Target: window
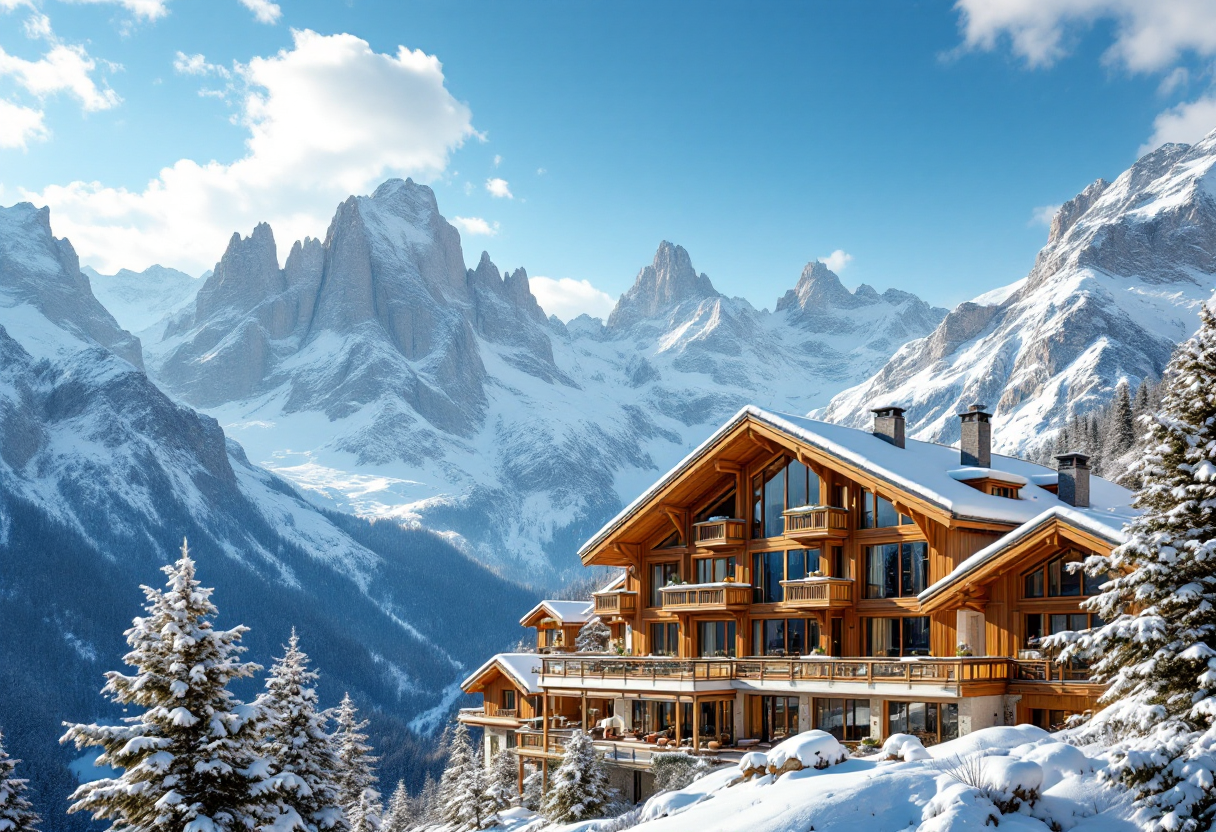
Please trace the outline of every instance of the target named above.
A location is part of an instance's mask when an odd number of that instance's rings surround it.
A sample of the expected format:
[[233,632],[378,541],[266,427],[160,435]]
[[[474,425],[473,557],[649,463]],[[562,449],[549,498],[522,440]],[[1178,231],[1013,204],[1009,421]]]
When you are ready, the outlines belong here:
[[653,548],[657,550],[670,548],[681,547],[683,543],[679,532],[672,532],[671,534]]
[[678,642],[679,634],[677,622],[661,622],[650,624],[650,654],[657,656],[677,656],[679,651]]
[[501,693],[501,706],[504,710],[513,711],[516,709],[516,690],[504,689]]
[[736,559],[733,555],[728,557],[702,558],[694,560],[695,574],[695,583],[701,584],[710,583],[719,583],[725,581],[727,577],[734,578],[736,570]]
[[889,701],[888,706],[888,734],[905,733],[914,735],[927,745],[958,738],[958,705],[953,703],[913,702],[903,702]]
[[844,548],[841,546],[833,546],[831,550],[831,576],[838,578],[848,578],[844,554]]
[[863,508],[861,518],[861,529],[887,528],[913,524],[911,518],[898,513],[891,502],[869,491],[864,491],[863,496]]
[[694,522],[704,522],[714,518],[736,518],[736,508],[735,491],[733,488],[722,497],[696,515]]
[[1080,631],[1099,626],[1103,623],[1099,616],[1086,613],[1068,612],[1058,613],[1034,613],[1025,615],[1025,637],[1027,647],[1036,647],[1040,639],[1044,636],[1067,631]]
[[872,657],[929,656],[929,618],[925,616],[912,617],[871,618],[865,619],[866,655]]
[[799,733],[799,697],[771,696],[758,696],[752,701],[757,701],[760,719],[759,738],[765,742],[775,742]]
[[754,619],[753,627],[752,655],[763,656],[804,655],[819,644],[819,627],[817,619]]
[[651,564],[650,607],[662,607],[662,599],[661,588],[678,579],[679,569],[679,562],[669,562]]
[[866,547],[866,598],[912,597],[923,591],[928,586],[928,553],[927,542],[918,541],[914,542],[884,544]]
[[1100,594],[1102,584],[1109,580],[1109,576],[1092,576],[1084,572],[1078,567],[1069,565],[1082,563],[1086,557],[1084,553],[1073,550],[1049,561],[1046,565],[1026,574],[1024,578],[1024,597],[1029,598],[1054,597],[1079,597]]
[[563,633],[560,629],[553,628],[542,630],[543,640],[544,647],[557,647],[562,646],[563,639],[562,637]]
[[818,505],[820,501],[820,477],[797,460],[788,461],[781,459],[771,464],[761,473],[752,478],[753,500],[752,537],[758,539],[784,535],[784,522],[783,513],[786,509],[809,505]]
[[736,623],[732,621],[701,621],[697,623],[698,631],[698,656],[703,657],[733,657],[737,654],[735,648],[736,638]]
[[1030,719],[1031,723],[1048,731],[1055,732],[1067,727],[1067,720],[1075,714],[1071,712],[1062,710],[1030,709]]
[[814,702],[815,706],[815,727],[826,732],[841,741],[859,741],[870,735],[870,701],[866,699],[822,699],[816,698]]
[[995,496],[1013,499],[1018,498],[1018,489],[1008,486],[997,486],[995,485],[990,487],[990,493]]
[[800,579],[822,569],[820,548],[753,553],[752,564],[753,603],[780,603],[784,598],[781,581]]
[[831,495],[831,506],[839,508],[849,508],[848,497],[848,486],[838,484],[832,486]]

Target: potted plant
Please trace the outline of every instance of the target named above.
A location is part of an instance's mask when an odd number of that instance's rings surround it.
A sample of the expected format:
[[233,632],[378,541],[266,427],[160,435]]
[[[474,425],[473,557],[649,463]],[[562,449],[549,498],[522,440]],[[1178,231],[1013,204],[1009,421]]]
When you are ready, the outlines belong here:
[[864,753],[869,754],[874,753],[880,746],[880,742],[875,738],[867,736],[860,741],[860,748]]
[[956,648],[956,657],[971,657],[975,655],[972,650],[966,643],[959,643]]

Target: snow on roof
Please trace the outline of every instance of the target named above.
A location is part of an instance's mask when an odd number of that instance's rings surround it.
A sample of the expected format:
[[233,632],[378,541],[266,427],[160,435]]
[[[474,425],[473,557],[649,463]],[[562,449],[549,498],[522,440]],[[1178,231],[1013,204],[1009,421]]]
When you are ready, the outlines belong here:
[[627,573],[624,570],[611,581],[597,591],[600,592],[606,592],[623,588],[625,584]]
[[543,610],[550,617],[564,624],[585,624],[593,615],[593,602],[587,601],[552,600],[543,600],[526,613],[520,620],[521,625],[538,612]]
[[1028,483],[1027,477],[996,469],[979,467],[964,467],[947,471],[948,475],[957,481],[964,482],[986,479],[1023,486]]
[[540,659],[535,653],[500,653],[488,660],[461,683],[461,687],[464,691],[494,665],[502,672],[529,694],[540,693],[539,679]]
[[[992,455],[1001,473],[1029,480],[1016,499],[986,494],[952,477],[949,472],[960,469],[960,453],[957,448],[908,438],[902,449],[866,431],[804,417],[770,411],[749,404],[740,411],[623,510],[580,548],[580,556],[599,544],[672,481],[708,452],[720,439],[749,417],[860,469],[951,514],[956,518],[1021,525],[1052,508],[1072,508],[1032,481],[1034,477],[1056,473],[1045,466],[1010,457]],[[1091,506],[1086,509],[1070,509],[1100,521],[1105,516],[1116,529],[1130,517],[1131,492],[1098,477],[1091,477]]]
[[1043,512],[967,558],[949,574],[919,594],[918,601],[923,604],[974,572],[1049,522],[1057,520],[1097,536],[1115,545],[1121,544],[1127,539],[1121,525],[1133,516],[1130,512],[1124,516],[1095,514],[1082,509],[1056,506]]

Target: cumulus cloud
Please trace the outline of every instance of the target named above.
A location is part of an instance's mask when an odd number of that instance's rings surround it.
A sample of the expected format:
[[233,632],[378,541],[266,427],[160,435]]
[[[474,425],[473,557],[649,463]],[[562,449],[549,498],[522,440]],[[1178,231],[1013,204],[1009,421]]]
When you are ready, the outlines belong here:
[[1029,225],[1040,225],[1050,227],[1052,221],[1061,206],[1058,204],[1050,204],[1037,207],[1033,209],[1031,219]]
[[30,93],[40,98],[59,93],[66,93],[77,99],[85,111],[106,110],[118,105],[121,100],[117,94],[106,86],[99,86],[92,77],[97,65],[88,55],[83,46],[56,44],[42,58],[32,61],[13,56],[0,47],[0,77],[9,77]]
[[274,24],[280,19],[282,12],[279,5],[268,0],[239,0],[239,2],[253,13],[256,21],[267,24]]
[[48,139],[49,133],[44,123],[43,115],[41,111],[19,105],[0,99],[0,148],[9,149],[26,149],[31,141],[41,141]]
[[820,262],[827,266],[832,271],[838,273],[844,269],[853,260],[853,256],[841,249],[836,249],[829,256],[818,258]]
[[187,55],[180,51],[176,51],[173,67],[178,74],[199,76],[214,75],[224,78],[231,78],[231,72],[223,66],[209,63],[203,54]]
[[1104,59],[1134,71],[1156,71],[1166,69],[1186,51],[1208,56],[1216,52],[1216,19],[1210,0],[957,0],[955,7],[959,13],[964,48],[991,50],[1006,38],[1014,52],[1031,67],[1049,66],[1066,55],[1079,32],[1100,20],[1111,20],[1114,24],[1114,40]]
[[425,181],[438,177],[446,168],[450,153],[473,134],[470,110],[448,92],[438,58],[400,46],[395,54],[376,53],[366,41],[349,34],[326,36],[305,30],[293,32],[293,46],[241,66],[240,124],[248,131],[245,155],[230,164],[183,159],[166,168],[141,191],[82,181],[48,187],[25,196],[38,204],[50,204],[57,233],[69,236],[83,258],[104,270],[164,263],[194,273],[215,263],[233,231],[248,233],[258,221],[270,221],[283,248],[306,234],[321,236],[337,204],[351,193],[365,193],[390,175],[411,175]]
[[493,236],[497,234],[500,226],[498,222],[491,223],[480,217],[467,217],[455,216],[452,221],[469,235],[482,236]]
[[555,279],[542,276],[529,277],[530,290],[546,314],[555,315],[560,319],[567,322],[585,313],[593,317],[606,318],[614,306],[612,296],[594,287],[587,279],[577,280],[570,278]]
[[1184,103],[1159,114],[1154,121],[1154,131],[1151,137],[1140,149],[1140,153],[1146,153],[1168,142],[1192,144],[1200,140],[1216,127],[1216,92],[1190,102]]
[[513,195],[509,189],[508,182],[501,178],[491,178],[486,180],[485,187],[486,189],[493,197],[500,198],[514,199]]

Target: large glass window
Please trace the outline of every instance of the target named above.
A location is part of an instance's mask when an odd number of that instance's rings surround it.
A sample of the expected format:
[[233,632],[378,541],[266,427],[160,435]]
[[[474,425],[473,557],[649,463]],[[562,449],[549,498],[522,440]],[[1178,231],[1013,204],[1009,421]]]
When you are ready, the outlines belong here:
[[753,597],[754,603],[779,603],[783,598],[783,591],[780,583],[784,578],[785,561],[786,557],[785,552],[781,551],[756,553],[753,556],[753,568],[752,577],[754,584]]
[[759,713],[759,738],[765,742],[776,742],[799,733],[799,697],[771,696],[759,696],[752,699]]
[[870,491],[864,491],[863,496],[862,514],[860,520],[862,529],[886,528],[913,524],[911,518],[898,512],[890,501],[878,496]]
[[819,625],[816,619],[754,619],[753,627],[752,655],[763,656],[804,655],[811,649],[819,644]]
[[923,540],[910,542],[884,544],[866,547],[866,598],[912,597],[923,591],[928,586],[928,546]]
[[784,533],[783,513],[786,509],[820,504],[820,481],[818,476],[798,460],[787,461],[780,460],[770,465],[762,473],[753,476],[753,515],[752,538],[763,538],[779,536]]
[[865,655],[875,657],[928,656],[930,649],[930,631],[929,618],[925,616],[908,617],[872,618],[865,619]]
[[870,736],[870,701],[866,699],[823,699],[815,698],[815,727],[828,733],[840,740],[855,742]]
[[789,550],[786,554],[787,565],[786,574],[786,580],[795,580],[804,578],[820,570],[820,548]]
[[668,562],[651,564],[651,576],[649,606],[654,607],[662,607],[662,599],[661,588],[678,578],[679,570],[678,562]]
[[696,515],[694,519],[695,522],[704,522],[712,519],[725,518],[736,518],[736,495],[733,488],[722,497]]
[[736,559],[733,555],[728,557],[704,558],[694,560],[695,570],[695,583],[721,583],[728,577],[734,578],[736,569]]
[[678,640],[679,636],[677,622],[660,622],[650,624],[650,654],[658,656],[675,656],[679,653]]
[[933,744],[957,738],[958,734],[958,707],[956,703],[905,702],[889,701],[888,706],[888,734],[901,733],[911,734],[920,738],[925,745]]
[[1091,576],[1082,572],[1078,567],[1069,565],[1082,563],[1085,556],[1080,552],[1073,550],[1053,559],[1045,565],[1024,575],[1023,595],[1027,598],[1056,597],[1075,597],[1095,595],[1101,592],[1101,585],[1110,579],[1106,576]]
[[698,622],[698,656],[703,657],[733,657],[737,654],[735,649],[736,637],[736,623],[732,621],[704,621]]

